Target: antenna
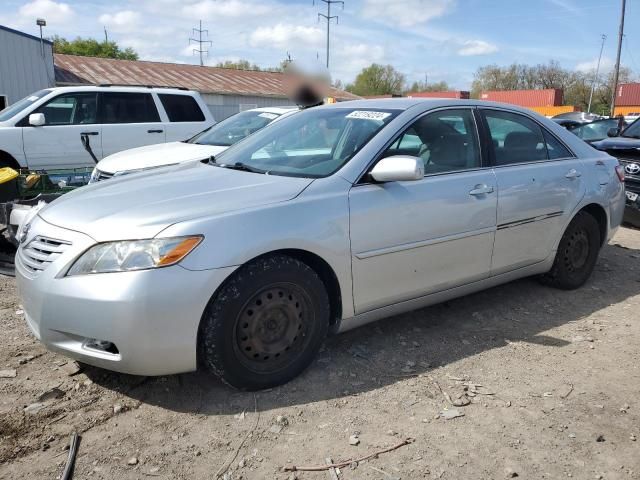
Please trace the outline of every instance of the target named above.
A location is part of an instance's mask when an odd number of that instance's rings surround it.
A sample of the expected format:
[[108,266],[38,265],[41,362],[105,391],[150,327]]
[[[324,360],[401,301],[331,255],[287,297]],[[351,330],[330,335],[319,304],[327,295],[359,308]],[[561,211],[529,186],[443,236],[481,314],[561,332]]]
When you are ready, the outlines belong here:
[[212,47],[212,42],[208,40],[202,40],[202,34],[205,33],[208,37],[208,30],[202,30],[202,22],[200,19],[199,24],[199,28],[193,28],[192,30],[194,34],[197,33],[199,38],[189,38],[189,43],[193,42],[198,44],[198,48],[193,50],[193,54],[198,53],[200,58],[200,65],[203,66],[203,54],[208,55],[208,49],[204,49],[203,46],[205,43]]
[[[330,25],[332,19],[336,19],[336,23],[339,23],[339,18],[337,15],[331,16],[331,6],[334,4],[341,4],[343,10],[344,8],[344,1],[338,0],[317,0],[324,3],[327,5],[327,14],[318,13],[318,22],[323,17],[326,21],[327,25],[326,30],[327,33],[326,38],[326,66],[329,70],[330,46]],[[312,5],[315,5],[315,0],[314,0]]]

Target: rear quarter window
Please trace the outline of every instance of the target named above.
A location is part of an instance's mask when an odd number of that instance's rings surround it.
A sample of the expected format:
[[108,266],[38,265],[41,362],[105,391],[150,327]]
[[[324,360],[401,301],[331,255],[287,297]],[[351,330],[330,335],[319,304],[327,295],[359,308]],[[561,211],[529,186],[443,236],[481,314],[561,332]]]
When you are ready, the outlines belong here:
[[100,116],[102,123],[109,124],[134,123],[151,123],[160,122],[160,118],[151,94],[147,93],[115,92],[107,92],[101,93],[100,106]]
[[197,102],[193,97],[186,95],[164,94],[160,94],[158,95],[167,114],[170,122],[201,122],[205,120],[205,117]]

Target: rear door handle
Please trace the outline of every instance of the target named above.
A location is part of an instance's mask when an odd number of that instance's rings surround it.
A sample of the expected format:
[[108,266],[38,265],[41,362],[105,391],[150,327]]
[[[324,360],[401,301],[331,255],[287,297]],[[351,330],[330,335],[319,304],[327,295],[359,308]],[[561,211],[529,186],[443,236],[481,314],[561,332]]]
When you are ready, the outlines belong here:
[[486,194],[493,193],[495,189],[491,186],[489,186],[482,184],[479,185],[476,185],[474,189],[472,189],[469,193],[469,195],[476,196],[484,195]]
[[148,133],[163,133],[163,130],[159,129],[152,129],[148,130]]
[[578,178],[581,176],[581,172],[580,172],[575,169],[570,169],[565,176],[568,179],[573,179]]
[[81,135],[89,135],[94,136],[99,135],[99,132],[94,131],[90,131],[88,132],[81,132],[80,136]]

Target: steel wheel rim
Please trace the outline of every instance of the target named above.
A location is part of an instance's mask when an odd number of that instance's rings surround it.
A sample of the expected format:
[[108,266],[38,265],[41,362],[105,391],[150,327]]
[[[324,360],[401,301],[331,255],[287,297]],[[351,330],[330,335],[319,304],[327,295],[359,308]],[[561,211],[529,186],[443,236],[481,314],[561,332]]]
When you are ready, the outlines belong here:
[[590,249],[588,236],[585,230],[581,229],[574,232],[571,236],[565,250],[565,263],[568,269],[573,272],[582,268],[587,262]]
[[246,368],[256,373],[264,374],[275,373],[291,365],[304,351],[309,341],[308,333],[314,314],[310,297],[305,290],[295,284],[282,282],[269,285],[254,293],[241,309],[235,321],[233,345],[240,363]]

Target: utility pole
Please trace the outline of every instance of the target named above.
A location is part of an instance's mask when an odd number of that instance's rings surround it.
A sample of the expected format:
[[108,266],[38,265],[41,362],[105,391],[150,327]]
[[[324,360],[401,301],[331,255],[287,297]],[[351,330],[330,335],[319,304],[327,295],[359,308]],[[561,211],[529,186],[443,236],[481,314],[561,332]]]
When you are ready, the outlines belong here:
[[604,46],[607,37],[604,33],[601,38],[602,38],[601,48],[594,77],[592,83],[589,100],[588,105],[588,109],[587,113],[590,113],[595,86],[598,78],[601,60]]
[[36,22],[36,23],[39,27],[40,32],[40,36],[41,54],[43,59],[45,56],[43,38],[43,29],[42,31],[43,26],[46,26],[46,22],[45,19],[39,18],[38,18]]
[[624,26],[625,14],[626,0],[622,0],[622,6],[620,22],[619,31],[618,45],[617,50],[617,55],[614,74],[614,78],[611,101],[611,105],[610,116],[613,117],[615,112],[615,101],[617,93],[620,66],[621,54],[622,43],[624,35]]
[[[339,18],[337,15],[333,16],[331,14],[331,6],[334,4],[340,4],[344,10],[344,1],[338,0],[318,0],[327,4],[327,14],[318,13],[318,22],[322,18],[326,19],[327,24],[326,47],[326,64],[327,70],[329,69],[330,47],[330,25],[332,19],[336,19],[336,23],[339,23]],[[315,5],[315,0],[313,4]]]
[[103,26],[104,30],[105,40],[105,44],[108,44],[108,35],[107,31],[106,26]]
[[202,22],[200,19],[199,24],[199,28],[193,28],[192,30],[194,34],[197,33],[199,38],[189,38],[189,43],[194,42],[198,44],[198,49],[193,49],[193,53],[198,53],[200,58],[200,65],[203,66],[203,54],[208,55],[208,50],[203,48],[204,44],[212,45],[211,41],[202,39],[202,34],[205,33],[208,37],[208,30],[202,30]]

